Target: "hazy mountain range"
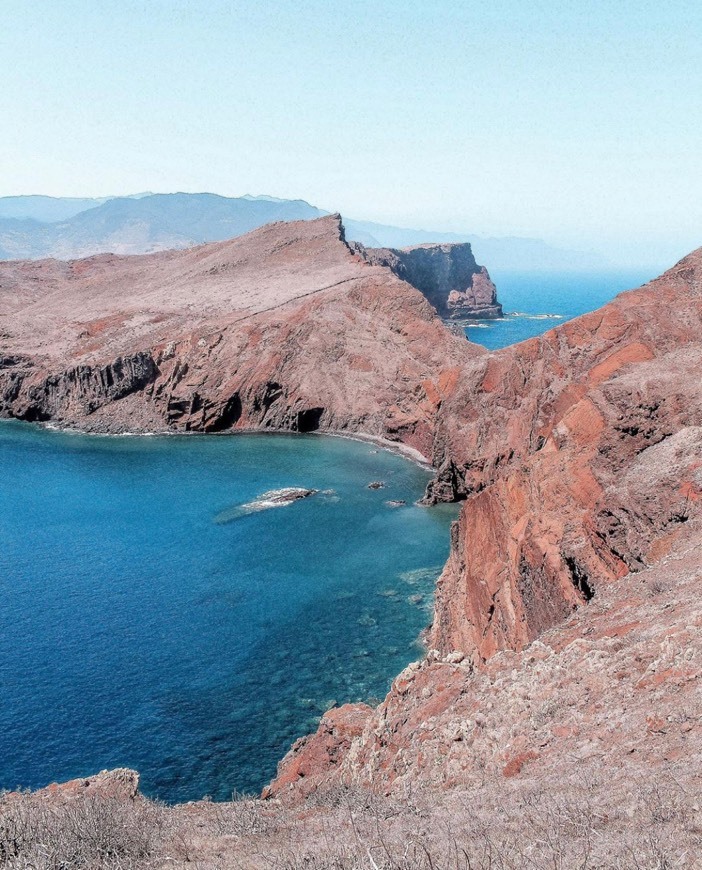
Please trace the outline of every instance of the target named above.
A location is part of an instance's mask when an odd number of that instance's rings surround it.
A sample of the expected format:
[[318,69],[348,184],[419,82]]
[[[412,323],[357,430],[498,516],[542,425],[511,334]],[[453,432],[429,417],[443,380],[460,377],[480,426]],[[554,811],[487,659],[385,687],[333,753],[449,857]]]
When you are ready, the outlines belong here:
[[[0,198],[0,259],[77,258],[108,251],[120,254],[135,254],[171,248],[181,248],[238,236],[270,222],[313,219],[330,213],[301,200],[289,200],[266,196],[225,197],[209,193],[194,194],[182,193],[164,194],[143,193],[124,197],[84,198],[59,198],[37,195]],[[572,270],[597,268],[607,264],[593,254],[557,249],[538,239],[513,237],[487,238],[472,234],[458,234],[403,228],[343,217],[347,238],[375,247],[403,247],[429,242],[470,242],[478,262],[496,270]]]

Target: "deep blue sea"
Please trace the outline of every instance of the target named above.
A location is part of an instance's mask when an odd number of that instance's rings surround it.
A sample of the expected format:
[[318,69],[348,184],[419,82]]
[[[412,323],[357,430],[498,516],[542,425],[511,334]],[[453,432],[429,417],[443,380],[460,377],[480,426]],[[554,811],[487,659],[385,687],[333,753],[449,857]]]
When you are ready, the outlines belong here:
[[498,320],[479,320],[466,326],[465,331],[469,340],[495,350],[538,335],[572,318],[600,307],[622,291],[635,288],[657,276],[656,269],[579,273],[575,272],[547,274],[491,271],[491,276],[496,285],[499,298],[506,316]]
[[[359,442],[317,436],[97,437],[48,431],[13,422],[1,422],[0,439],[0,788],[37,787],[120,765],[138,769],[144,792],[172,802],[260,789],[273,775],[278,761],[297,737],[314,729],[321,714],[334,703],[382,698],[395,674],[421,654],[417,636],[429,621],[433,586],[448,552],[453,507],[415,507],[430,474],[401,456]],[[258,511],[257,496],[290,485],[326,491],[287,506]],[[366,487],[375,479],[387,483],[383,490]],[[408,506],[390,507],[388,500],[405,500]]]

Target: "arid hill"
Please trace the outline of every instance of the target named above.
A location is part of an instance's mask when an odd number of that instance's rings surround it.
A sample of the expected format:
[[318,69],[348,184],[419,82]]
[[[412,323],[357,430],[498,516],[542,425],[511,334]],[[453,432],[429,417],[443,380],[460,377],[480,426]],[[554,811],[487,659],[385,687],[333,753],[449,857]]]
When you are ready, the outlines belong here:
[[102,255],[78,261],[19,261],[0,264],[0,317],[2,365],[0,372],[0,411],[22,419],[57,422],[93,431],[215,431],[270,428],[297,431],[328,430],[363,433],[402,442],[428,456],[432,454],[436,411],[446,381],[462,361],[485,352],[448,332],[420,292],[397,278],[388,267],[370,265],[345,243],[339,215],[312,221],[273,224],[237,239],[192,249],[132,257]]

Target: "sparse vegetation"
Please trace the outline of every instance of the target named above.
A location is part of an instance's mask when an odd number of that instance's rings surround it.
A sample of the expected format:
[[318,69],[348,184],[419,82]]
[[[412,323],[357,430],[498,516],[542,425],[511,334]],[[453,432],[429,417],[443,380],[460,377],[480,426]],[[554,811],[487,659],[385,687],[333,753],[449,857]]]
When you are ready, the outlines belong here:
[[29,794],[9,795],[0,801],[0,867],[12,870],[128,870],[140,868],[197,868],[201,870],[526,870],[669,870],[702,867],[702,820],[699,794],[668,774],[655,782],[602,777],[597,781],[580,779],[550,790],[540,785],[486,780],[483,787],[441,795],[425,792],[404,801],[353,788],[335,788],[301,804],[264,803],[245,795],[227,803],[204,802],[168,808],[144,799],[118,800],[92,796],[66,801],[47,800]]
[[96,796],[87,796],[74,800],[43,800],[28,793],[13,794],[2,797],[0,804],[0,866],[9,870],[69,870],[73,868],[136,868],[145,866],[161,838],[164,821],[164,807],[143,799],[132,801]]

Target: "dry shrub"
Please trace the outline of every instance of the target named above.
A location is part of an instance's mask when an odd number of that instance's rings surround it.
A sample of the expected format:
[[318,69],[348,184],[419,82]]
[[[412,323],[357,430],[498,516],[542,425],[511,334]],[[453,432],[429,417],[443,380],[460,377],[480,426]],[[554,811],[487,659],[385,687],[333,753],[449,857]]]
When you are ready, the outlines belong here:
[[68,801],[43,801],[28,794],[13,794],[0,799],[0,866],[9,870],[60,870],[114,868],[132,868],[143,867],[156,848],[163,822],[163,807],[146,800],[127,801],[91,795]]

